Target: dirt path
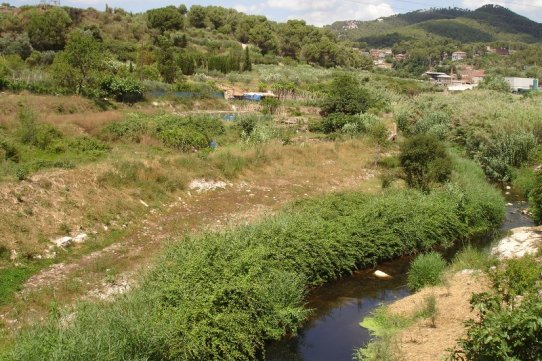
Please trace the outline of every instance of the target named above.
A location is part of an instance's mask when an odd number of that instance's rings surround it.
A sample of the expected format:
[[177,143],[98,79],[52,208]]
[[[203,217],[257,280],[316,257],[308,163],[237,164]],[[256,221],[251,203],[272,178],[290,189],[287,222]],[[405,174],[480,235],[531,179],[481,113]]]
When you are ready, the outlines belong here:
[[17,326],[25,322],[43,318],[52,299],[61,304],[69,304],[80,298],[105,298],[128,289],[135,283],[142,270],[149,266],[166,244],[187,234],[209,229],[222,228],[256,220],[279,209],[292,200],[319,195],[339,190],[363,188],[368,191],[376,191],[379,187],[376,171],[369,168],[373,154],[362,152],[355,148],[322,152],[326,156],[300,161],[293,156],[265,168],[247,172],[236,182],[226,184],[224,188],[200,191],[194,189],[180,193],[175,202],[156,208],[149,207],[146,216],[140,221],[128,225],[124,237],[118,242],[68,263],[57,264],[46,269],[29,279],[24,288],[18,295],[15,303],[0,310],[8,324]]

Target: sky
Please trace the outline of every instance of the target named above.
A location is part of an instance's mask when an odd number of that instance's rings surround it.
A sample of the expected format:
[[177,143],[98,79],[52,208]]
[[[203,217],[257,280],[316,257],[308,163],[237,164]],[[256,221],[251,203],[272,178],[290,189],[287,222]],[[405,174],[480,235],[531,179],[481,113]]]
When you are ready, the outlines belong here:
[[[518,13],[542,23],[542,0],[452,0],[448,1],[428,0],[387,0],[383,1],[371,0],[265,0],[261,1],[239,0],[227,0],[223,1],[209,0],[180,0],[176,1],[166,0],[149,1],[145,0],[60,0],[62,5],[86,8],[93,7],[100,10],[104,10],[106,2],[110,7],[120,7],[128,11],[139,12],[168,5],[177,5],[184,3],[188,8],[192,5],[217,5],[238,10],[250,14],[264,15],[273,20],[280,21],[285,21],[289,19],[304,19],[307,23],[319,26],[329,24],[339,20],[373,20],[384,16],[432,7],[457,7],[473,9],[489,3],[505,6]],[[13,0],[9,2],[13,5],[37,4],[40,0]]]

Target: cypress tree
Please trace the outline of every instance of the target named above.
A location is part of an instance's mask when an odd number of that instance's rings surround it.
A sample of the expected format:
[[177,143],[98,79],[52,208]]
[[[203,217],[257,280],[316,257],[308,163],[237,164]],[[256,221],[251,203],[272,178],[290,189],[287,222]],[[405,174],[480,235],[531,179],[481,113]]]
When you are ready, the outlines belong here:
[[245,49],[245,57],[243,67],[243,71],[252,71],[252,63],[250,57],[249,47],[247,46]]

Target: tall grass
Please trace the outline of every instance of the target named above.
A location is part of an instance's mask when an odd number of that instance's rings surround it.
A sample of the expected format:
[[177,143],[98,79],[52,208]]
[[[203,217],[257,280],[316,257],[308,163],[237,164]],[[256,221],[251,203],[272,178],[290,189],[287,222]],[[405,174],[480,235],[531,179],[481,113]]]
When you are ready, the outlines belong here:
[[502,221],[504,202],[497,191],[483,183],[483,176],[471,162],[460,160],[454,184],[426,195],[411,190],[391,191],[378,196],[359,193],[343,193],[312,200],[296,202],[279,214],[253,225],[183,239],[173,245],[141,282],[140,287],[112,303],[86,304],[78,308],[72,317],[64,318],[56,313],[46,322],[24,330],[16,339],[13,349],[4,357],[8,360],[169,360],[236,360],[253,359],[264,354],[265,340],[281,338],[285,333],[295,333],[308,314],[303,302],[306,290],[359,268],[372,266],[381,261],[414,252],[450,246],[456,241],[492,230]]

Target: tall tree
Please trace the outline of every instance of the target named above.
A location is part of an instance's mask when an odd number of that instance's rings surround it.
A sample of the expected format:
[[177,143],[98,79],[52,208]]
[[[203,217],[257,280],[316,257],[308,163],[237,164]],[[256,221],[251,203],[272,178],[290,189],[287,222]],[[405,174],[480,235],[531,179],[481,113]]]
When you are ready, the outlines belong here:
[[149,27],[155,29],[159,29],[163,33],[169,30],[179,30],[183,28],[184,24],[184,17],[181,11],[177,8],[173,6],[166,7],[147,11],[147,22]]
[[245,49],[245,56],[243,66],[243,71],[249,72],[252,71],[252,64],[250,56],[250,50],[248,46]]
[[31,44],[36,49],[42,51],[52,50],[57,51],[63,49],[66,43],[68,29],[72,21],[69,15],[62,9],[57,7],[56,7],[50,9],[43,12],[41,10],[35,9],[29,12],[29,19],[25,29],[28,33]]
[[55,59],[54,66],[55,74],[60,82],[65,86],[71,88],[78,94],[82,93],[84,89],[92,83],[95,71],[99,69],[101,62],[101,45],[94,37],[91,32],[77,30],[72,32],[64,51],[59,54]]

